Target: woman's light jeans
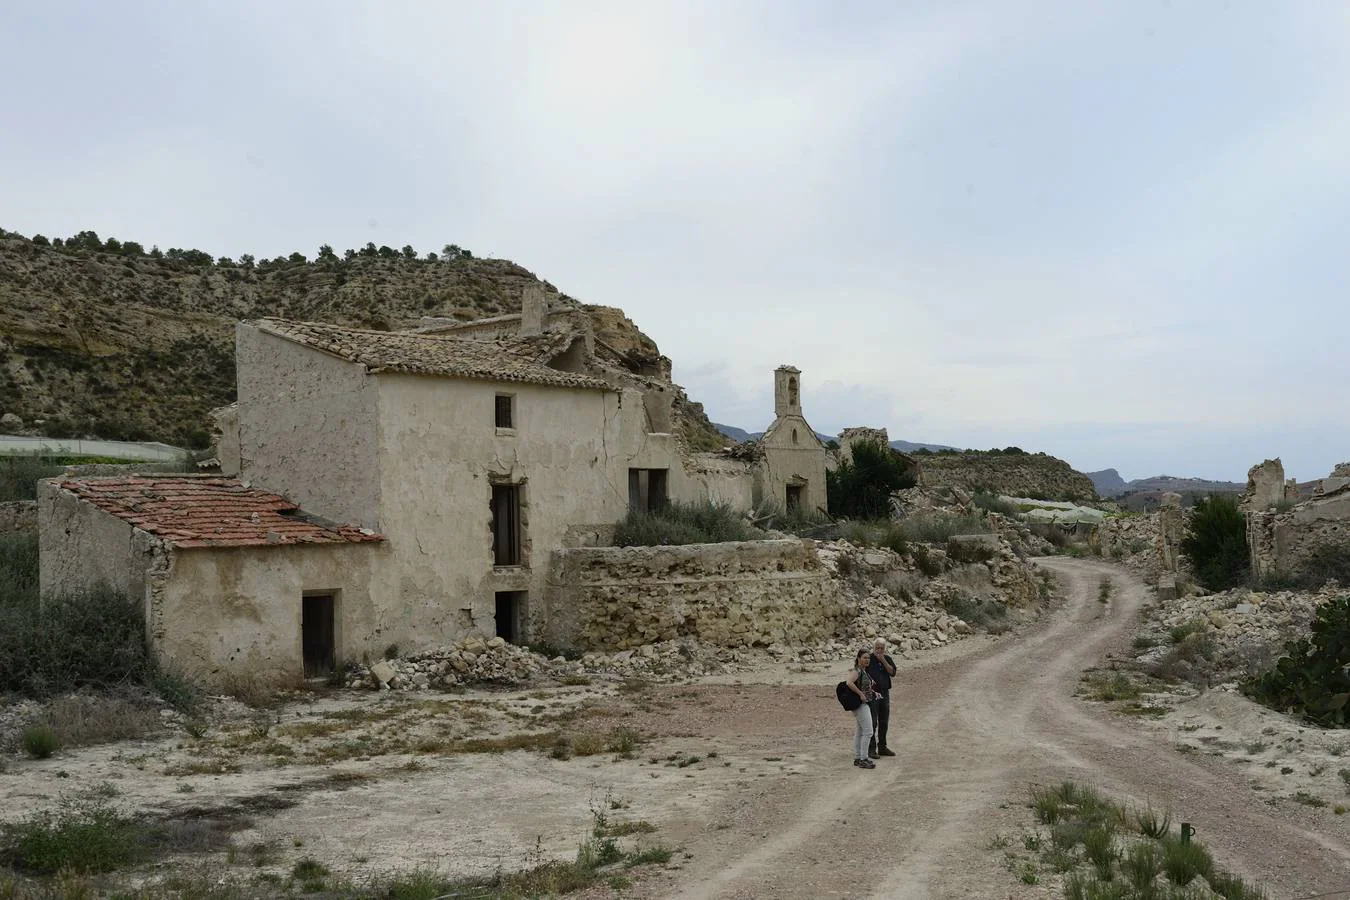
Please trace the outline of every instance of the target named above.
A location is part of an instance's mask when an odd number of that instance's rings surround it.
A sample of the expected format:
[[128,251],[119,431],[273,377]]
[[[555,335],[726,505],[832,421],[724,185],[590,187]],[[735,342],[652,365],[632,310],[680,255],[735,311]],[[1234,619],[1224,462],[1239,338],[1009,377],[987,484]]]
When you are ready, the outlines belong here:
[[854,743],[855,759],[867,759],[869,745],[873,732],[871,713],[868,704],[863,703],[854,712],[856,723],[856,731]]

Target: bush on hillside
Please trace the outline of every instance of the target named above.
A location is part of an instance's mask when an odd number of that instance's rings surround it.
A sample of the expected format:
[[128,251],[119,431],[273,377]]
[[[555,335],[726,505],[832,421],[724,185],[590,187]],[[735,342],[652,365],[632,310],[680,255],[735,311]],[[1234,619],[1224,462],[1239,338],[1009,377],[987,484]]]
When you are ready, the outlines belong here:
[[1243,691],[1258,702],[1278,710],[1290,712],[1318,725],[1340,728],[1350,727],[1350,712],[1346,709],[1350,696],[1350,616],[1350,595],[1323,605],[1312,624],[1309,636],[1286,644],[1285,653],[1272,669],[1243,685]]
[[977,508],[990,512],[994,512],[1011,517],[1017,517],[1021,511],[1017,504],[1008,499],[1004,498],[993,492],[985,490],[978,490],[973,494],[972,501]]
[[616,546],[655,546],[753,540],[765,537],[765,533],[749,524],[740,512],[728,505],[710,502],[702,503],[689,503],[673,501],[651,511],[630,510],[626,517],[617,524],[614,542]]
[[989,533],[991,529],[987,521],[979,516],[961,516],[939,512],[910,516],[903,521],[902,527],[907,540],[930,543],[945,543],[954,535]]
[[891,515],[891,495],[896,491],[915,486],[917,474],[905,456],[890,448],[868,441],[859,440],[851,443],[852,460],[842,462],[834,472],[827,472],[828,505],[831,515],[860,519],[888,519]]
[[1196,501],[1190,521],[1188,531],[1181,544],[1181,550],[1190,562],[1198,581],[1208,590],[1219,591],[1245,584],[1249,574],[1249,555],[1246,537],[1246,520],[1232,495],[1216,494]]

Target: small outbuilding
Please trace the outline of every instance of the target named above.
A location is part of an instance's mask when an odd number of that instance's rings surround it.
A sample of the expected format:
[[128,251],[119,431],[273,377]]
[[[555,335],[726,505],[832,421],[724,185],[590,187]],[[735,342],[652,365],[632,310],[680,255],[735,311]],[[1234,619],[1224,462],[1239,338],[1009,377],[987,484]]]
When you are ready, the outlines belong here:
[[144,600],[149,645],[156,657],[188,675],[210,681],[227,671],[270,679],[330,674],[340,659],[382,651],[381,634],[385,611],[371,594],[372,569],[382,564],[385,546],[381,535],[357,527],[330,523],[308,514],[286,499],[231,478],[173,475],[51,479],[39,484],[40,578],[45,594],[76,592],[107,584],[131,598]]

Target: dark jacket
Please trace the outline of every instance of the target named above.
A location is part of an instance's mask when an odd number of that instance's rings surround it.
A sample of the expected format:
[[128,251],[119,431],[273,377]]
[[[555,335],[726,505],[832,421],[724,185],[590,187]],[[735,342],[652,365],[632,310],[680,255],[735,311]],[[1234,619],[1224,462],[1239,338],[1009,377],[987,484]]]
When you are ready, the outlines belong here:
[[[888,697],[892,686],[892,678],[881,661],[873,658],[870,662],[867,670],[877,691],[884,697]],[[887,654],[884,659],[891,667],[895,668],[894,659]]]

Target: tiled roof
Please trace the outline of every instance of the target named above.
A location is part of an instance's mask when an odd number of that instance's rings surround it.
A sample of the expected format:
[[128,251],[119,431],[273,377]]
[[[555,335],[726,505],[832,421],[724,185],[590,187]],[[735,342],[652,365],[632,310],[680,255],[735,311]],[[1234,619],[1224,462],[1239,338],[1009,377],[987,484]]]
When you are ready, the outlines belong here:
[[233,478],[180,475],[159,476],[148,475],[111,478],[52,478],[51,483],[140,529],[162,537],[178,548],[274,546],[325,543],[352,543],[384,540],[377,534],[351,525],[330,525],[305,516],[297,506],[283,497],[250,487]]
[[592,389],[609,389],[605,382],[592,376],[550,369],[545,363],[571,345],[570,336],[557,332],[547,332],[536,337],[486,341],[478,341],[442,335],[408,332],[389,332],[355,329],[321,323],[294,322],[277,319],[262,319],[255,324],[260,330],[365,366],[373,373],[395,372]]

